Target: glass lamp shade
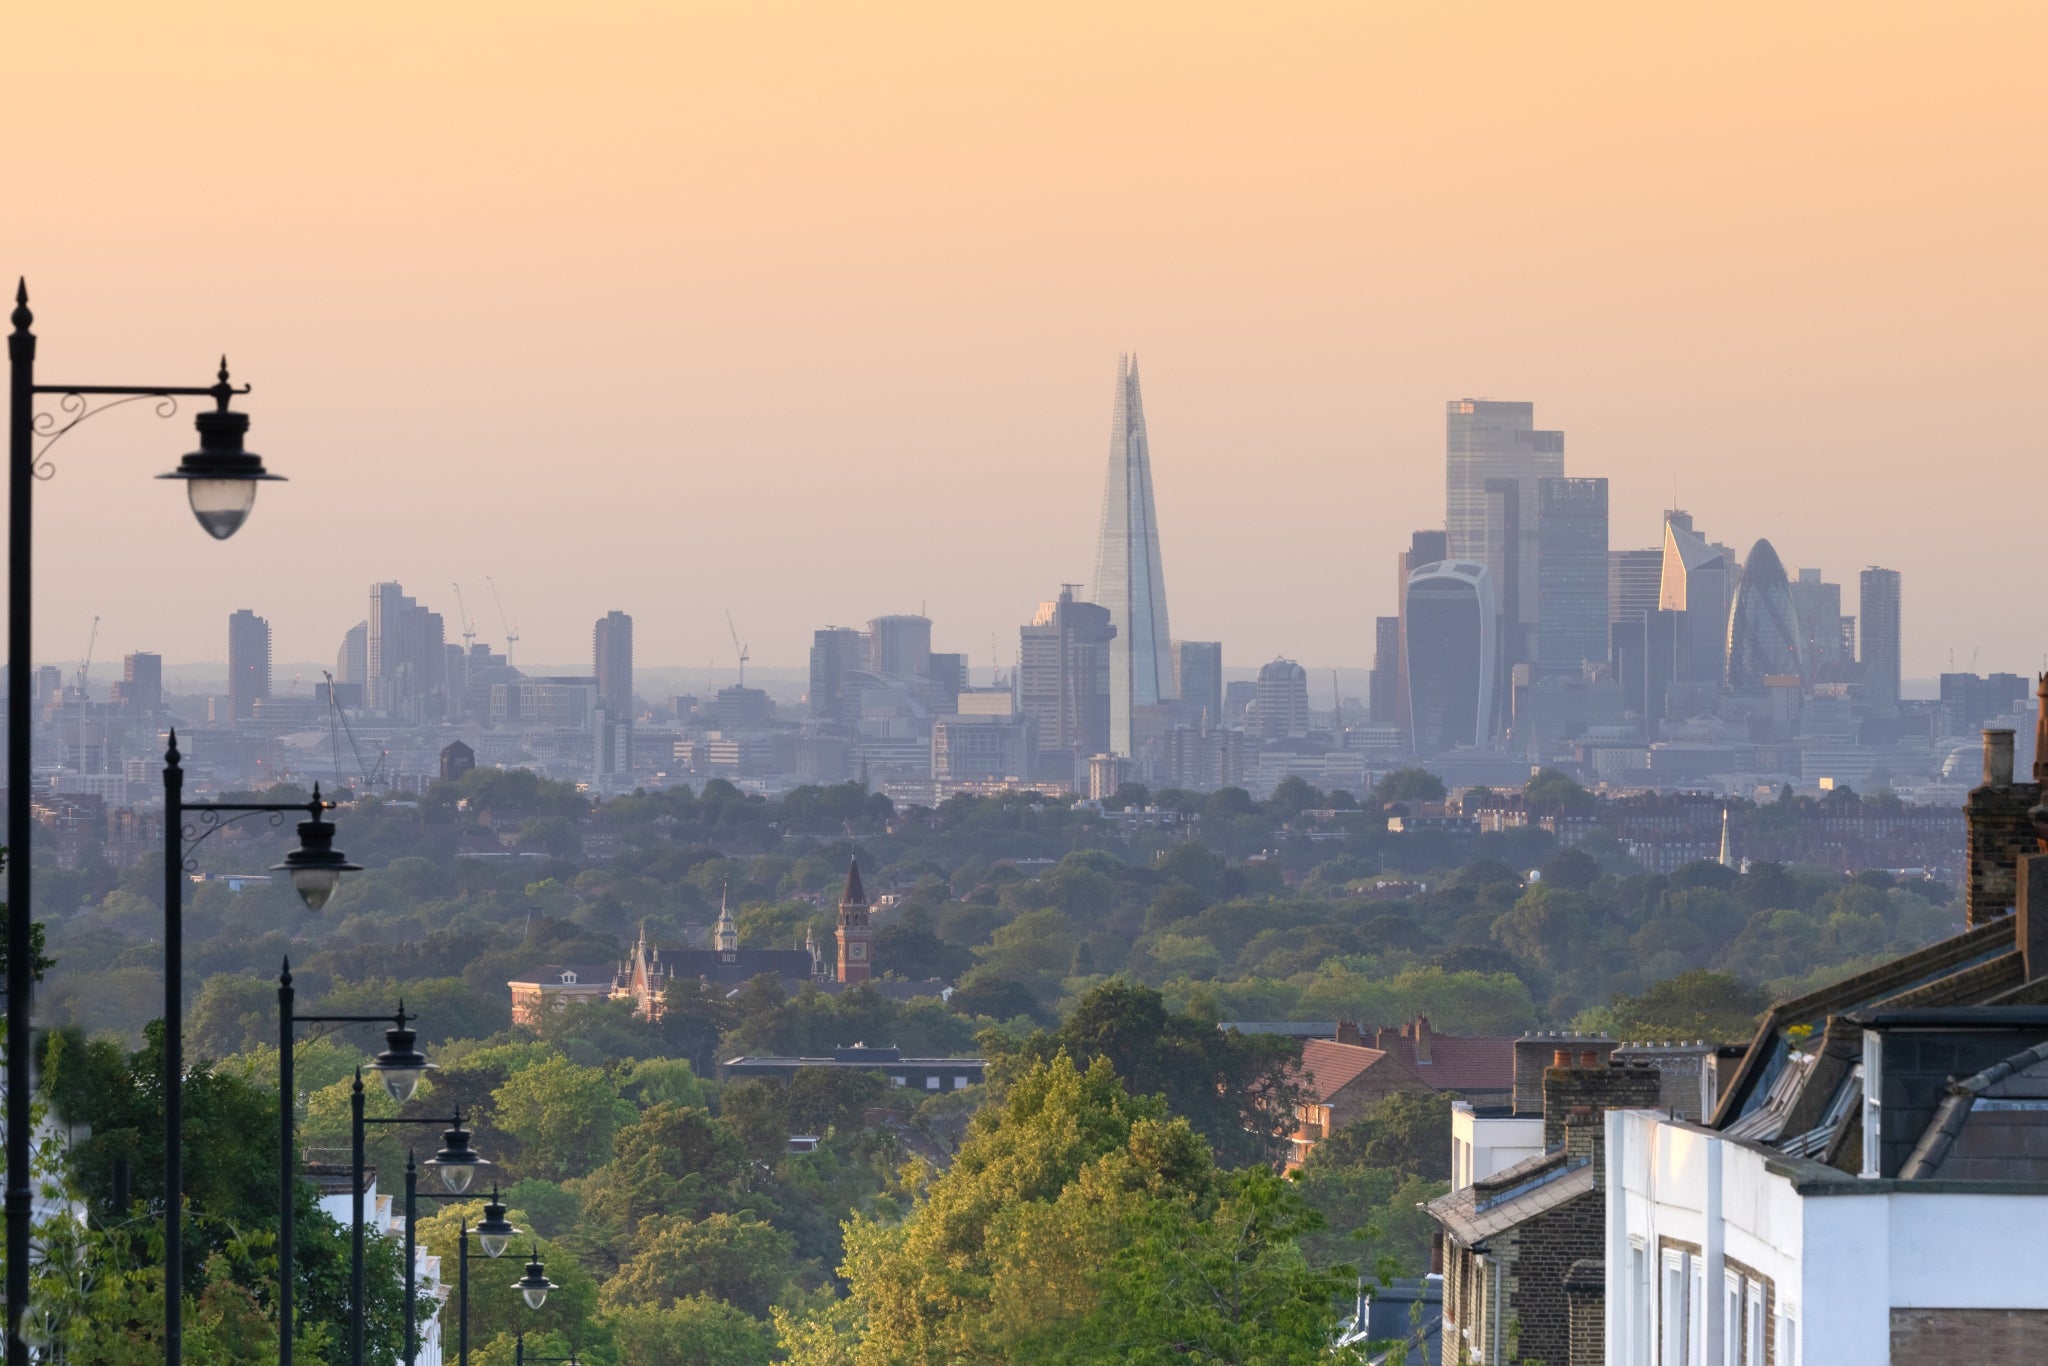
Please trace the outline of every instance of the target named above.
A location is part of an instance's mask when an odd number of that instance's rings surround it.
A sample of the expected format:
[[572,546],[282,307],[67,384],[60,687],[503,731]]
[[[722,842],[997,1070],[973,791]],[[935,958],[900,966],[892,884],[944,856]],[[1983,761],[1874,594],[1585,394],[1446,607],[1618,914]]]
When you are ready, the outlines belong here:
[[557,1287],[545,1277],[543,1265],[538,1256],[536,1246],[533,1258],[527,1265],[525,1275],[512,1286],[521,1292],[528,1306],[536,1311],[543,1306],[549,1292]]
[[265,470],[261,457],[242,448],[249,422],[248,415],[223,409],[219,411],[201,412],[195,421],[200,435],[200,449],[185,455],[176,471],[159,477],[187,481],[190,506],[201,526],[215,539],[226,539],[239,530],[251,511],[259,482],[282,480]]
[[369,1069],[378,1075],[388,1094],[396,1104],[403,1105],[411,1100],[425,1071],[434,1067],[416,1047],[417,1031],[402,1023],[386,1031],[387,1048],[369,1064]]
[[253,508],[257,490],[257,480],[196,478],[188,481],[188,496],[191,508],[198,522],[209,535],[218,540],[228,539],[240,528]]
[[498,1258],[506,1249],[510,1240],[518,1231],[506,1218],[507,1207],[500,1201],[494,1188],[491,1200],[485,1206],[484,1217],[474,1230],[484,1253],[491,1258]]
[[444,1188],[450,1194],[462,1195],[470,1188],[478,1171],[493,1165],[470,1148],[470,1133],[461,1126],[458,1114],[456,1126],[444,1132],[444,1148],[422,1165],[438,1173]]
[[[332,822],[317,817],[297,824],[301,843],[270,871],[288,873],[303,901],[310,911],[319,912],[332,896],[345,872],[360,871],[343,853],[333,848],[335,827]],[[321,800],[317,784],[312,798],[316,804]]]

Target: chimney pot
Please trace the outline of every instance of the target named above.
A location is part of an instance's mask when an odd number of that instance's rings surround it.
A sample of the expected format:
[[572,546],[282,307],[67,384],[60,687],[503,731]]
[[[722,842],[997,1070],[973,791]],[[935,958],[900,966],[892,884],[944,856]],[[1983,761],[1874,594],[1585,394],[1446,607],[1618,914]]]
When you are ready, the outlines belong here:
[[1553,1066],[1562,1068],[1570,1066],[1572,1059],[1571,1050],[1560,1048],[1554,1051]]
[[1586,1068],[1591,1068],[1599,1066],[1599,1055],[1597,1050],[1582,1050],[1579,1055],[1579,1066]]
[[1985,787],[2004,788],[2013,785],[2015,764],[2014,733],[2010,728],[1988,728],[1983,731],[1984,757],[1983,779]]

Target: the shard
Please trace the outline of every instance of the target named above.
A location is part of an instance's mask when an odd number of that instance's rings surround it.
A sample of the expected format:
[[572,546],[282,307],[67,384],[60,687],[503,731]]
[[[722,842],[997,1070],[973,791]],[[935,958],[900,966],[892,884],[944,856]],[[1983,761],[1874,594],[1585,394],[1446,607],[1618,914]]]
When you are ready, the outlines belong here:
[[1110,642],[1110,749],[1127,757],[1135,754],[1135,720],[1138,710],[1171,698],[1173,687],[1169,624],[1149,453],[1136,358],[1120,357],[1096,570],[1092,593],[1095,602],[1108,609],[1117,634]]

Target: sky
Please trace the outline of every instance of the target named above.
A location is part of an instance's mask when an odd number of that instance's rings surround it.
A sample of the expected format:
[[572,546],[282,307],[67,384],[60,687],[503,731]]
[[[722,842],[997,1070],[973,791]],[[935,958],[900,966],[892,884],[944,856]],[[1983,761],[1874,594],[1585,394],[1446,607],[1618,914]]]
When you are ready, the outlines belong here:
[[222,659],[232,609],[268,616],[278,660],[329,660],[377,580],[396,578],[454,623],[457,581],[484,640],[505,634],[484,580],[494,578],[528,661],[587,660],[593,618],[629,610],[645,664],[731,666],[727,609],[760,664],[800,664],[815,626],[925,609],[938,647],[1008,664],[1036,602],[1091,574],[1118,353],[1140,356],[1174,635],[1224,641],[1227,662],[1365,666],[1408,531],[1443,523],[1443,402],[1463,395],[1534,401],[1539,425],[1565,431],[1567,473],[1610,477],[1615,548],[1652,545],[1673,492],[1707,534],[1744,550],[1757,537],[1848,586],[1869,563],[1904,572],[1906,672],[2035,667],[2048,645],[2030,579],[2029,492],[2048,430],[2048,191],[2037,56],[2048,47],[2048,7],[2026,4],[1261,3],[759,4],[41,5],[12,16],[0,138],[9,177],[0,272],[28,275],[45,383],[206,384],[222,349],[252,392],[250,444],[282,475],[232,542],[209,542],[158,474],[194,443],[188,417],[109,412],[63,440],[37,493],[37,655],[74,665],[99,614],[101,658],[151,648],[174,660]]

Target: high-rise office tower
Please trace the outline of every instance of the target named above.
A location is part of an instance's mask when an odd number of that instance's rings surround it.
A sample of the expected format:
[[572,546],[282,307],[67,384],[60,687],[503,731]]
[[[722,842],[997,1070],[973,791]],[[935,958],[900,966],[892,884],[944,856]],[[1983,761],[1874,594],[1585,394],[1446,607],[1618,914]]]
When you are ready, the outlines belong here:
[[1306,671],[1299,663],[1283,658],[1277,658],[1261,668],[1257,680],[1257,690],[1252,704],[1248,730],[1257,739],[1269,741],[1305,736],[1308,732],[1310,715]]
[[1111,442],[1092,596],[1107,611],[1118,633],[1110,645],[1111,693],[1109,752],[1129,757],[1135,753],[1135,711],[1172,697],[1170,630],[1148,444],[1136,358],[1119,357]]
[[1221,642],[1178,641],[1173,643],[1175,695],[1182,701],[1189,724],[1199,724],[1204,721],[1212,727],[1223,725],[1223,701],[1224,687]]
[[1490,571],[1511,663],[1524,662],[1527,638],[1536,628],[1538,480],[1564,476],[1564,433],[1533,429],[1533,403],[1462,399],[1447,403],[1447,530],[1449,556],[1484,563]]
[[1373,663],[1369,677],[1368,718],[1371,725],[1386,726],[1398,724],[1398,685],[1396,678],[1399,663],[1401,618],[1397,616],[1382,616],[1375,619]]
[[955,713],[959,696],[969,687],[969,663],[967,654],[955,652],[931,652],[928,657],[928,677],[926,699],[930,713],[935,716]]
[[596,679],[597,704],[609,710],[615,720],[630,721],[633,715],[633,620],[626,612],[614,610],[595,622],[593,630],[593,674]]
[[367,706],[388,715],[417,721],[436,718],[442,712],[445,699],[445,630],[442,616],[421,606],[394,581],[371,585],[367,626],[365,691]]
[[1537,663],[1541,676],[1579,676],[1586,664],[1606,662],[1609,650],[1608,480],[1604,478],[1547,478],[1537,481],[1538,526]]
[[228,626],[230,715],[237,721],[253,717],[255,700],[271,696],[271,635],[269,622],[248,609],[241,609],[231,615]]
[[1395,724],[1407,728],[1410,723],[1406,650],[1406,608],[1409,579],[1415,570],[1449,559],[1448,532],[1441,530],[1419,530],[1412,533],[1410,548],[1397,555],[1397,573],[1396,592],[1398,644],[1394,685]]
[[337,654],[335,675],[337,683],[351,683],[360,687],[366,684],[368,677],[368,622],[364,620],[346,632]]
[[1041,604],[1031,624],[1021,628],[1016,686],[1018,711],[1035,724],[1039,756],[1034,769],[1041,778],[1080,781],[1087,758],[1108,750],[1110,719],[1110,652],[1117,633],[1106,607],[1074,598],[1074,585],[1063,585],[1058,600]]
[[124,656],[120,698],[123,710],[138,716],[149,716],[163,710],[162,675],[162,659],[158,653],[138,652]]
[[867,669],[868,642],[865,633],[853,628],[827,627],[815,631],[810,657],[810,679],[808,702],[812,716],[821,720],[835,721],[848,719],[847,691],[855,676]]
[[1778,555],[1768,541],[1759,538],[1744,561],[1744,572],[1730,612],[1726,683],[1732,689],[1762,689],[1767,678],[1790,676],[1805,680],[1798,617],[1789,583]]
[[1659,610],[1686,614],[1680,626],[1683,644],[1672,664],[1671,682],[1720,682],[1725,675],[1730,601],[1737,575],[1726,547],[1710,543],[1693,528],[1690,514],[1673,509],[1666,514],[1663,557],[1660,571]]
[[1463,747],[1490,746],[1495,728],[1495,683],[1499,668],[1497,649],[1499,610],[1493,596],[1490,570],[1476,561],[1453,559],[1419,567],[1411,576],[1406,593],[1406,652],[1414,750],[1426,755]]
[[1849,643],[1854,623],[1842,613],[1841,585],[1824,581],[1818,568],[1800,568],[1789,584],[1801,639],[1802,658],[1808,683],[1847,683],[1854,671],[1854,652]]
[[880,675],[920,685],[929,679],[931,662],[931,620],[921,615],[899,614],[880,617],[869,621],[870,669]]
[[1664,553],[1660,547],[1632,550],[1611,550],[1608,555],[1608,610],[1610,623],[1638,620],[1643,613],[1658,610],[1661,572]]
[[1863,675],[1865,693],[1873,707],[1887,711],[1897,707],[1902,683],[1901,575],[1899,571],[1872,566],[1861,572],[1859,614],[1861,619]]

